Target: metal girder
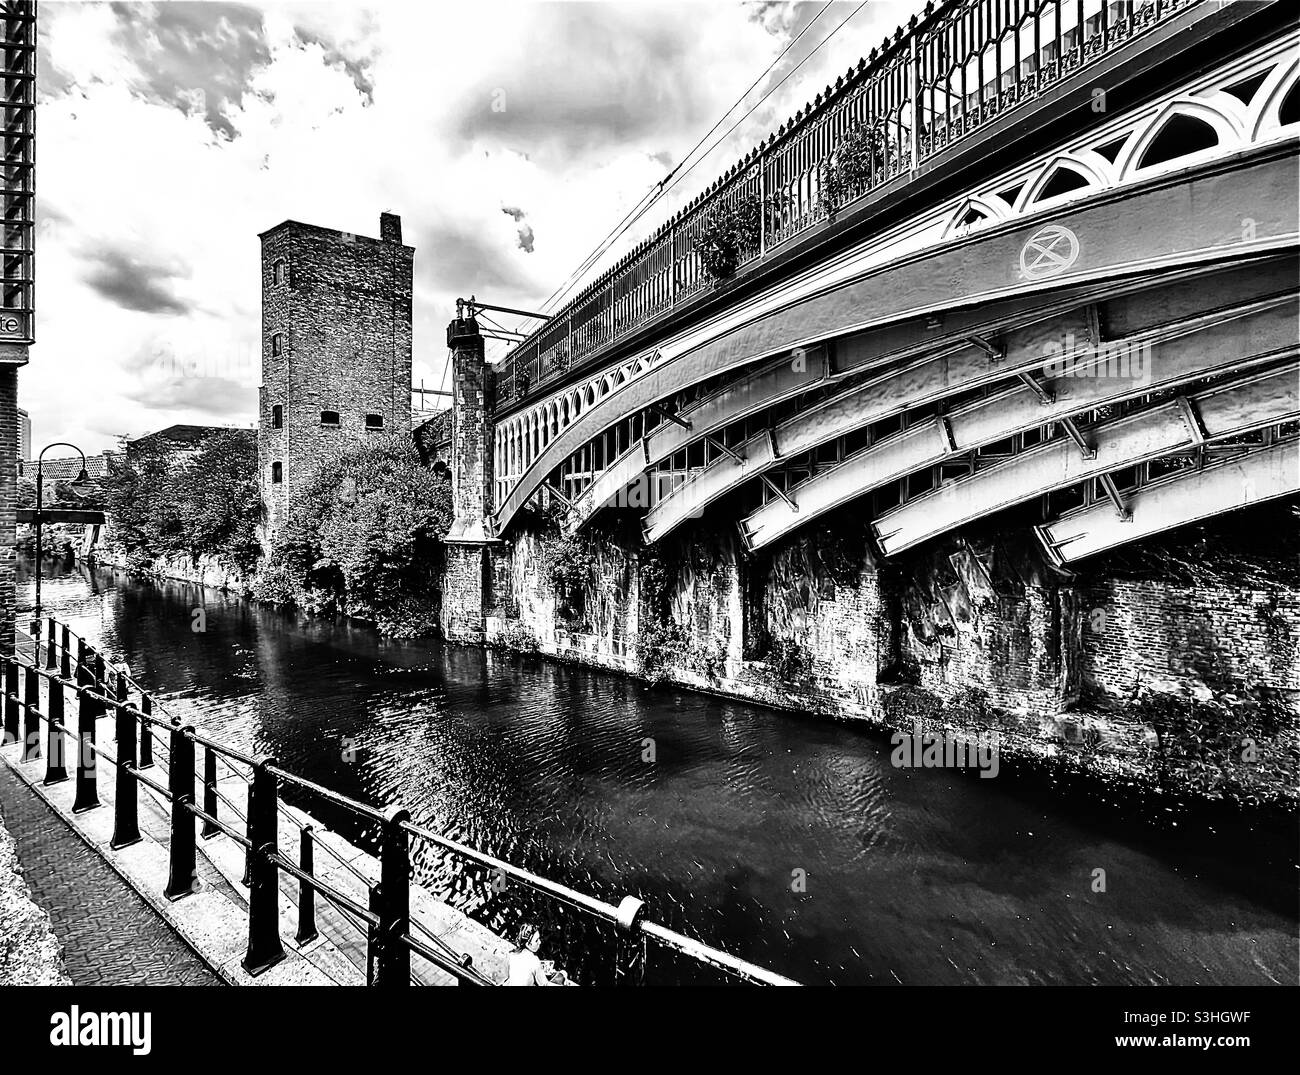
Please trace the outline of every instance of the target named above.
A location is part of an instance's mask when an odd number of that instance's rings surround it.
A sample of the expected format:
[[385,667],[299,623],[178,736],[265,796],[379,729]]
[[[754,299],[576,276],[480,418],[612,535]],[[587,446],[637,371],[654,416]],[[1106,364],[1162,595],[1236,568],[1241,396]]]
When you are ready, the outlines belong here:
[[1131,514],[1127,509],[1123,498],[1110,474],[1101,474],[1097,479],[1107,497],[1115,508],[1118,518],[1122,521],[1131,521]]
[[1176,401],[1193,438],[1199,444],[1204,443],[1208,436],[1205,426],[1195,402],[1187,396],[1180,395]]
[[973,334],[967,337],[967,341],[985,352],[990,361],[996,362],[1004,359],[1006,354],[1005,347],[998,346],[985,337],[977,334]]
[[1046,388],[1029,372],[1019,372],[1016,377],[1035,394],[1043,405],[1050,405],[1055,400],[1055,394],[1050,390]]
[[956,453],[958,450],[951,422],[947,414],[938,416],[939,425],[944,437],[946,448],[949,453]]
[[[1295,230],[1263,228],[1257,238],[1227,246],[1205,228],[1196,208],[1208,204],[1259,203],[1273,220],[1285,211],[1294,171],[1294,153],[1242,157],[1240,165],[1225,169],[1221,162],[1192,169],[1174,185],[1137,185],[1122,195],[1083,199],[1035,219],[1038,227],[1065,218],[1075,234],[1087,234],[1087,256],[1048,282],[1026,282],[1019,266],[1025,239],[1022,228],[993,229],[964,243],[927,250],[924,255],[877,260],[881,252],[866,245],[836,261],[837,285],[791,303],[789,280],[748,302],[744,319],[734,324],[714,319],[674,335],[669,356],[574,419],[529,466],[503,497],[494,520],[501,529],[556,463],[605,428],[686,387],[808,343],[920,319],[956,307],[976,309],[1020,292],[1047,292],[1090,283],[1106,286],[1176,267],[1182,269],[1241,260],[1295,248]],[[549,400],[541,397],[529,407],[544,407]]]
[[1300,492],[1300,442],[1294,437],[1200,469],[1190,469],[1138,489],[1129,504],[1133,519],[1120,523],[1102,502],[1066,513],[1034,528],[1049,558],[1056,566],[1077,561],[1134,541],[1221,514]]
[[665,419],[685,429],[689,430],[692,428],[691,423],[668,409],[660,403],[656,403],[648,409]]
[[1080,450],[1082,456],[1086,461],[1096,458],[1096,449],[1088,442],[1071,417],[1064,417],[1059,421],[1068,438],[1076,444]]

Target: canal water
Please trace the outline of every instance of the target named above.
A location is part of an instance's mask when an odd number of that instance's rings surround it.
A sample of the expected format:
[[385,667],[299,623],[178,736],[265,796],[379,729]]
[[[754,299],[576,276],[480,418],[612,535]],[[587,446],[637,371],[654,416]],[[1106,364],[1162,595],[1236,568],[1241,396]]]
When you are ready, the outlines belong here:
[[[47,564],[42,604],[157,691],[164,707],[241,750],[271,753],[287,768],[374,805],[401,803],[421,824],[616,904],[627,893],[643,898],[653,919],[809,984],[1297,984],[1297,829],[1295,817],[1238,817],[1070,786],[1003,765],[996,780],[951,771],[895,769],[887,736],[860,727],[785,713],[526,657],[442,645],[389,642],[361,623],[286,614],[192,585],[134,581],[119,572]],[[609,981],[614,957],[613,932],[445,856],[420,854],[415,867],[421,882],[477,918],[506,931],[528,917],[544,926],[543,954],[586,982]],[[717,981],[714,973],[652,950],[645,980],[654,983]],[[358,843],[370,844],[374,832],[302,798],[299,804]],[[31,566],[20,564],[20,606],[32,604]],[[206,632],[193,631],[197,608],[205,609]]]

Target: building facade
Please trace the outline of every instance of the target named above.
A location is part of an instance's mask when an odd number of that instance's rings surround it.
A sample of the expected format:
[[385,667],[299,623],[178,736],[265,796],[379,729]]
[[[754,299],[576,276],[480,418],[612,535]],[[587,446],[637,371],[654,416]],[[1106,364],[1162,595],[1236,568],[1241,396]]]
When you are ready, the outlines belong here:
[[28,361],[28,350],[33,338],[34,212],[34,135],[36,47],[36,3],[7,2],[0,4],[0,40],[5,116],[3,132],[3,173],[0,180],[3,214],[2,280],[0,284],[0,650],[11,651],[14,641],[15,572],[15,505],[20,436],[17,391],[17,370]]
[[31,422],[29,413],[24,408],[18,408],[17,412],[18,418],[18,432],[19,440],[18,457],[20,462],[31,458]]
[[261,235],[262,311],[262,384],[259,391],[259,484],[267,511],[265,537],[269,545],[318,465],[374,437],[393,431],[409,432],[412,365],[412,289],[414,248],[403,245],[400,216],[383,212],[377,239],[287,220]]

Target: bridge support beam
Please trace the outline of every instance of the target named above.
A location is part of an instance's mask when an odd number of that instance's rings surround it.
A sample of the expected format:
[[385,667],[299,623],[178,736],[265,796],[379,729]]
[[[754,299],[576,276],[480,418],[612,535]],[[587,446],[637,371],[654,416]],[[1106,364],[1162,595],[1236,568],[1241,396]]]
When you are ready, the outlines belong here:
[[489,519],[493,507],[492,402],[494,395],[491,372],[485,362],[483,338],[475,318],[458,317],[448,325],[448,345],[452,352],[453,391],[451,469],[454,518],[445,540],[445,555],[440,623],[443,634],[448,640],[478,643],[485,641],[485,618],[491,587],[484,582],[490,575],[492,550],[498,543],[491,533]]

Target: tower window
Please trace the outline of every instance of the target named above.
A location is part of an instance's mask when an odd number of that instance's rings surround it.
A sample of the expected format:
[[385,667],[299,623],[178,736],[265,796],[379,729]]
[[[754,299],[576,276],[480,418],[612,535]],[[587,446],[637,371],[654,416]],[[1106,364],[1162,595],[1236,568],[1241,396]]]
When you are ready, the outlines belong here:
[[272,335],[271,340],[271,352],[273,356],[279,356],[282,352],[282,334],[277,333]]
[[286,263],[282,258],[274,262],[272,268],[272,283],[277,286],[284,284],[286,277]]
[[365,428],[368,430],[382,430],[384,426],[383,416],[379,414],[367,414],[365,417]]
[[272,408],[272,419],[271,424],[273,428],[278,429],[283,427],[283,407],[280,405],[274,405]]
[[330,410],[321,410],[320,423],[323,426],[337,427],[340,423],[340,417],[338,412]]
[[278,484],[282,482],[282,462],[273,462],[271,465],[271,483]]

